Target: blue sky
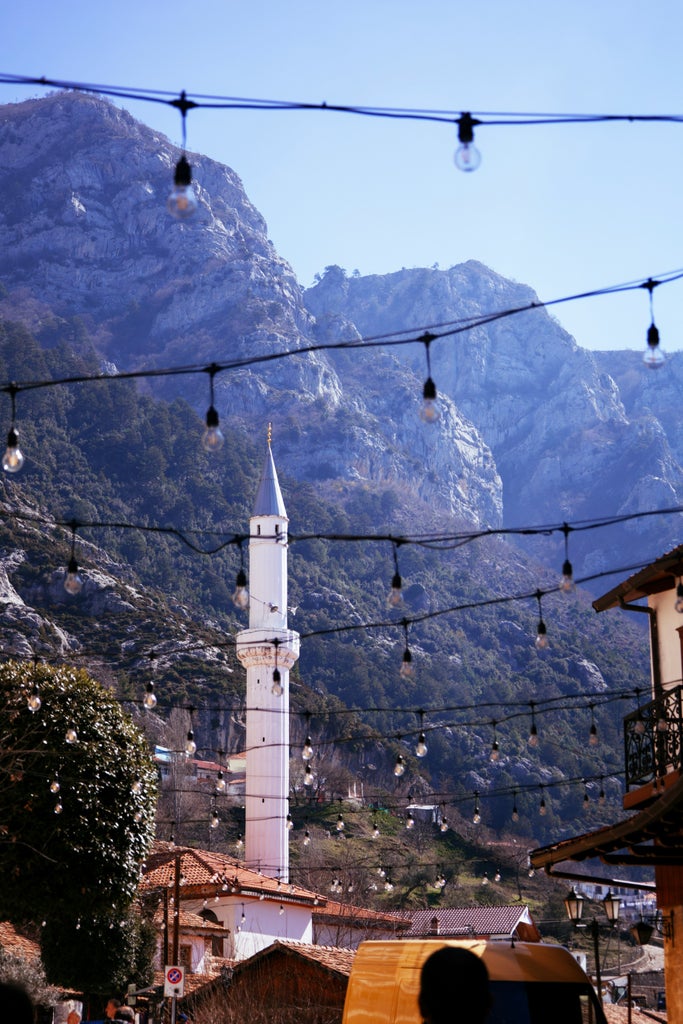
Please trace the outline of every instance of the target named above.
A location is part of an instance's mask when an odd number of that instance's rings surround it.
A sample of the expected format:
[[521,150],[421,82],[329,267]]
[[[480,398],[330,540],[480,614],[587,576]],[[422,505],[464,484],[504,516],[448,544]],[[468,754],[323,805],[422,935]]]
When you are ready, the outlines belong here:
[[[349,104],[476,111],[631,114],[683,114],[680,41],[683,36],[683,6],[672,0],[654,0],[647,6],[627,0],[519,0],[347,0],[343,3],[305,0],[224,0],[105,2],[23,0],[3,12],[2,72],[193,93]],[[454,167],[455,129],[451,125],[382,120],[322,112],[193,111],[187,116],[188,148],[230,165],[241,177],[248,195],[267,220],[271,239],[305,286],[329,263],[367,274],[438,263],[443,268],[474,257],[501,274],[533,286],[543,301],[683,267],[683,124],[612,124],[528,127],[480,127],[475,138],[483,160],[478,172],[464,175]],[[643,348],[649,319],[647,294],[639,292],[558,306],[553,312],[580,344],[590,348]],[[682,281],[655,290],[655,312],[664,350],[683,348]],[[163,105],[124,103],[135,116],[180,143],[180,116]],[[0,84],[0,102],[17,102],[39,93],[31,88]]]

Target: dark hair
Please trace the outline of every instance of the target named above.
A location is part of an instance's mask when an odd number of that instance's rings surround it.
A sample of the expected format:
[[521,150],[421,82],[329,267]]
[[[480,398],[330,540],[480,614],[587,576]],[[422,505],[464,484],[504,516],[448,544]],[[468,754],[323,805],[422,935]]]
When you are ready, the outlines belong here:
[[124,1005],[117,1009],[114,1019],[116,1020],[123,1021],[134,1022],[135,1018],[134,1012],[132,1008]]
[[445,946],[431,954],[422,966],[420,982],[419,1006],[422,1017],[434,1024],[443,1024],[457,1017],[471,1024],[479,1024],[486,1018],[491,1006],[491,996],[487,969],[482,959],[467,949],[451,946]]
[[3,1020],[12,1021],[12,1024],[34,1024],[35,1014],[33,1003],[26,991],[22,988],[14,984],[0,983],[0,1003]]

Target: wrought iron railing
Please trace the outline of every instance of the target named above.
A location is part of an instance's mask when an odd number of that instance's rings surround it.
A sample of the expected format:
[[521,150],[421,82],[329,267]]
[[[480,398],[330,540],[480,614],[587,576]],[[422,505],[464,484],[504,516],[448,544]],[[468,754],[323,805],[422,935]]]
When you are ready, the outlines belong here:
[[670,771],[682,769],[683,699],[683,684],[669,690],[625,717],[624,724],[625,772],[627,790],[661,778]]

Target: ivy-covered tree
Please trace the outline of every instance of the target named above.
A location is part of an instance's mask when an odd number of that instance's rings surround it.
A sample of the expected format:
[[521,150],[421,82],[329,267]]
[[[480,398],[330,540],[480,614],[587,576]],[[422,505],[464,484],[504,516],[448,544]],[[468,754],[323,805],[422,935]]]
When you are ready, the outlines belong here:
[[[120,929],[127,920],[137,887],[140,866],[153,839],[156,796],[156,769],[144,737],[110,692],[80,669],[10,662],[0,665],[0,874],[4,881],[0,889],[0,919],[42,924],[44,960],[52,982],[66,982],[50,969],[61,960],[54,952],[62,942],[75,952],[73,936]],[[78,953],[75,970],[67,983],[78,987]],[[106,960],[106,942],[98,943]],[[108,974],[103,961],[101,975]]]

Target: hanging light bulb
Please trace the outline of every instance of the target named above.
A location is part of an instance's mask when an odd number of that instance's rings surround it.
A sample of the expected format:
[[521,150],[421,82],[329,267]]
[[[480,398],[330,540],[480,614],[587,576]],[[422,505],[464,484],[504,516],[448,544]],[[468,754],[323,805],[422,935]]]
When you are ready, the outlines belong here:
[[185,746],[185,753],[188,757],[192,757],[196,753],[197,749],[197,745],[194,736],[193,730],[190,728],[188,731]]
[[418,758],[422,758],[425,757],[428,751],[424,729],[424,713],[421,708],[419,711],[419,718],[420,730],[417,743],[415,749],[415,753]]
[[286,828],[289,832],[293,829],[294,825],[291,813],[288,813],[286,817]]
[[478,793],[475,793],[475,800],[473,816],[472,820],[475,825],[478,825],[481,821],[481,817],[479,805]]
[[538,731],[535,719],[535,702],[530,702],[531,710],[531,722],[528,740],[528,747],[535,748],[538,744]]
[[400,777],[404,774],[405,770],[405,762],[403,757],[400,753],[397,757],[394,767],[393,771],[394,777]]
[[646,339],[646,348],[643,357],[644,364],[650,369],[658,369],[665,363],[665,356],[660,347],[659,331],[655,324],[652,322],[648,329]]
[[568,553],[568,536],[571,528],[565,522],[562,527],[564,535],[565,556],[562,568],[562,574],[559,583],[559,588],[561,592],[568,593],[575,590],[575,584],[573,576],[573,568]]
[[273,672],[272,680],[273,679],[271,691],[274,696],[282,696],[283,692],[283,689],[281,681],[281,675],[279,669],[275,668]]
[[542,614],[541,599],[542,595],[540,590],[538,590],[535,595],[537,600],[538,606],[539,619],[535,641],[535,645],[538,650],[542,650],[548,647],[547,629]]
[[594,705],[590,704],[591,716],[591,723],[589,731],[589,745],[594,747],[598,745],[599,741],[596,723],[594,717]]
[[249,601],[249,595],[247,587],[247,578],[243,566],[237,573],[235,585],[235,589],[232,595],[232,601],[236,607],[243,610],[248,607]]
[[415,674],[411,651],[406,646],[402,659],[401,667],[399,673],[402,678],[413,678]]
[[676,594],[675,611],[680,614],[683,614],[683,580],[680,579],[676,588]]
[[74,556],[72,555],[69,561],[67,571],[64,582],[64,588],[68,594],[73,596],[79,593],[83,586],[83,579],[79,572],[78,565]]
[[210,404],[206,414],[205,427],[201,442],[204,450],[211,453],[219,451],[223,446],[225,439],[219,425],[219,418],[218,413],[214,405],[214,377],[220,368],[214,363],[207,368],[210,380]]
[[312,759],[314,753],[311,739],[310,735],[307,735],[302,749],[302,758],[304,761],[308,761]]
[[54,815],[60,815],[63,811],[63,806],[59,797],[54,807]]
[[426,331],[421,338],[425,346],[427,369],[427,378],[423,387],[423,403],[420,409],[420,417],[422,421],[429,424],[437,422],[440,418],[440,410],[437,401],[437,389],[431,375],[430,344],[436,336]]
[[494,882],[499,883],[501,880],[501,873],[499,869],[497,869],[494,876]]
[[194,215],[198,207],[197,197],[192,187],[192,175],[191,166],[183,153],[176,165],[174,175],[174,186],[167,200],[167,209],[171,215],[180,220],[186,220]]
[[309,763],[307,763],[304,770],[304,777],[303,781],[305,786],[310,787],[313,783],[313,774],[311,766]]
[[660,347],[660,342],[659,331],[654,322],[653,303],[653,293],[654,289],[660,282],[650,279],[642,285],[649,293],[649,303],[651,323],[647,331],[646,342],[646,348],[643,357],[644,364],[650,369],[657,369],[661,367],[665,361],[665,356]]
[[78,742],[78,737],[76,729],[72,726],[66,729],[65,738],[66,742],[72,745]]
[[211,829],[217,829],[220,823],[219,815],[215,809],[211,812],[210,825]]
[[401,605],[402,601],[402,580],[399,572],[397,570],[392,577],[391,588],[387,598],[387,605],[390,607],[397,607]]
[[75,542],[77,525],[75,521],[72,521],[71,526],[72,533],[71,552],[66,575],[64,581],[64,588],[68,594],[73,596],[79,593],[83,586],[83,580],[80,574],[77,562],[75,556]]
[[535,645],[537,649],[542,650],[548,648],[547,628],[542,618],[538,621],[537,634],[535,640]]
[[432,378],[428,377],[425,382],[423,388],[423,402],[420,411],[420,417],[423,422],[430,424],[437,422],[440,418],[440,411],[437,402],[437,392],[435,384]]
[[377,822],[373,820],[372,835],[372,839],[377,839],[380,835],[380,831]]
[[3,470],[8,473],[15,473],[22,469],[25,458],[18,445],[18,435],[15,428],[11,427],[8,432],[7,445],[3,458],[2,463]]
[[497,735],[496,728],[497,724],[496,721],[492,721],[493,731],[493,738],[492,745],[489,757],[490,761],[494,763],[498,761],[500,756],[499,745],[497,739]]
[[154,692],[154,685],[151,681],[146,684],[146,690],[145,695],[143,698],[143,705],[146,710],[153,710],[157,705],[157,698]]
[[516,823],[519,819],[519,814],[517,805],[516,800],[516,792],[513,797],[513,806],[511,814],[511,820]]
[[585,813],[589,808],[590,800],[587,788],[586,786],[584,793],[583,800],[583,809]]
[[308,829],[309,828],[306,828],[304,833],[303,844],[305,846],[309,846],[311,841],[310,833]]
[[489,881],[487,873],[484,873],[484,874],[481,881],[481,885],[484,886],[488,886],[489,882]]
[[341,810],[337,818],[336,824],[336,828],[337,832],[341,832],[345,829],[345,824]]
[[27,705],[30,711],[35,712],[41,708],[42,702],[37,683],[34,683],[27,699]]
[[637,712],[633,727],[633,731],[636,735],[641,736],[645,734],[646,728],[645,722],[640,705],[640,689],[637,687],[635,691],[637,704]]
[[600,806],[604,806],[606,801],[606,795],[604,789],[603,781],[601,778],[601,788],[599,794],[598,803]]
[[131,786],[132,794],[138,795],[142,793],[143,789],[143,785],[140,777],[136,775]]
[[474,126],[482,122],[472,118],[471,113],[463,113],[458,120],[458,140],[460,144],[454,155],[454,162],[459,170],[467,172],[475,171],[481,164],[481,154],[474,144]]
[[50,793],[56,794],[60,792],[61,786],[58,778],[56,776],[50,784]]
[[280,916],[284,915],[285,911],[284,906],[281,904],[280,903],[279,912]]
[[406,823],[405,825],[406,829],[410,830],[414,829],[415,821],[413,814],[409,809],[406,819]]
[[439,827],[442,834],[448,831],[448,822],[446,817],[442,815]]
[[544,795],[542,792],[539,808],[539,813],[541,816],[545,816],[547,812],[547,808]]
[[227,784],[222,770],[218,771],[216,780],[215,789],[216,793],[220,794],[225,792],[227,788]]
[[23,466],[25,459],[18,445],[18,435],[15,426],[16,404],[16,397],[17,389],[15,385],[11,385],[8,389],[11,401],[11,423],[7,439],[7,447],[2,460],[2,466],[5,472],[14,474],[19,471]]
[[238,836],[235,844],[237,849],[240,850],[242,849],[244,845],[244,841],[242,836],[240,833]]
[[389,892],[393,891],[394,886],[389,877],[387,877],[384,883],[384,887],[385,891]]

